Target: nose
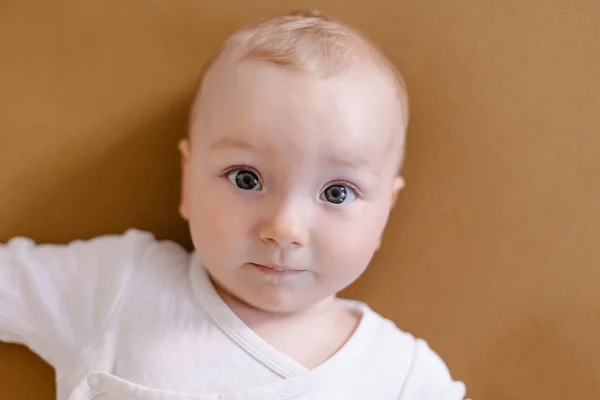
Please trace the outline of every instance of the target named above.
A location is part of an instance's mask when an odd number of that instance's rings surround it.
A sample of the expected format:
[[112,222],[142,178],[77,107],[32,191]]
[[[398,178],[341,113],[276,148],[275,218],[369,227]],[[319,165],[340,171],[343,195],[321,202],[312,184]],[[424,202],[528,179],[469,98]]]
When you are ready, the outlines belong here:
[[259,230],[259,236],[262,241],[266,243],[275,245],[282,249],[290,247],[302,247],[308,245],[309,236],[308,223],[303,208],[300,204],[288,204],[279,207],[265,219]]

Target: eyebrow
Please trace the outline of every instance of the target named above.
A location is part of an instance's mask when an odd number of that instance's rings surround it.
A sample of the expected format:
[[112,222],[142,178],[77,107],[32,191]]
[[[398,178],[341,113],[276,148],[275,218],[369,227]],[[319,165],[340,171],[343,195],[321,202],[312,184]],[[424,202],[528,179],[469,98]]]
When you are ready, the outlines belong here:
[[328,162],[331,164],[340,166],[345,167],[358,167],[367,166],[370,164],[368,160],[362,157],[354,157],[350,158],[344,157],[340,157],[335,155],[329,156]]
[[225,137],[214,142],[209,145],[209,148],[212,150],[240,149],[250,150],[254,150],[258,149],[258,147],[246,141],[237,138]]
[[[239,138],[225,137],[214,142],[209,145],[209,149],[214,150],[222,150],[237,149],[258,151],[262,149],[260,147]],[[349,157],[345,157],[337,155],[331,155],[327,160],[329,164],[342,167],[358,167],[369,166],[370,164],[369,160],[359,156]]]

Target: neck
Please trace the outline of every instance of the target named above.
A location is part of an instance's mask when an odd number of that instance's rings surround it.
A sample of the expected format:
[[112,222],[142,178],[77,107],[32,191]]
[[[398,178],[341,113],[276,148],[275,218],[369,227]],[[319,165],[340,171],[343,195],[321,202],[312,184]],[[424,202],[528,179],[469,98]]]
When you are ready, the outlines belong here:
[[213,282],[218,294],[229,307],[245,324],[274,348],[308,368],[312,368],[322,363],[338,351],[351,336],[358,325],[361,316],[345,308],[333,295],[316,303],[309,307],[296,312],[272,312],[257,308],[232,295]]

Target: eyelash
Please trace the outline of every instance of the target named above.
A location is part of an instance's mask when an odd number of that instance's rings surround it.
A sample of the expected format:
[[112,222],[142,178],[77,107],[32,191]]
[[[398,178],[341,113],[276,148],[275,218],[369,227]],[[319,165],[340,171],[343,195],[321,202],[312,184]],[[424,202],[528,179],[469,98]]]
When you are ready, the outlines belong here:
[[258,171],[254,168],[248,165],[235,165],[225,169],[221,175],[226,178],[232,172],[238,170],[246,170],[254,173],[260,180],[262,183],[262,179]]
[[[242,165],[238,165],[232,166],[223,171],[222,176],[226,178],[232,172],[238,170],[247,170],[253,172],[259,179],[264,186],[263,180],[258,171],[254,168],[248,165]],[[362,193],[357,186],[345,181],[337,180],[339,181],[335,181],[328,183],[325,187],[325,189],[333,185],[337,185],[346,187],[351,190],[358,199],[362,198]]]

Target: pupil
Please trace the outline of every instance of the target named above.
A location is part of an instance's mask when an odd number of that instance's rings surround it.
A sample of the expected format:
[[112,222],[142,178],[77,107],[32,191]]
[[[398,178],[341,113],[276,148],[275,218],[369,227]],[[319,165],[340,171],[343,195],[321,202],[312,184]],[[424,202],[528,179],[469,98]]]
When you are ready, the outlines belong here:
[[248,171],[243,171],[238,173],[236,177],[237,186],[243,189],[250,190],[254,188],[258,185],[258,180],[256,176],[252,172]]
[[339,204],[343,202],[346,198],[347,197],[346,188],[342,186],[338,185],[333,185],[335,186],[330,186],[326,191],[326,197],[328,201],[332,203]]

